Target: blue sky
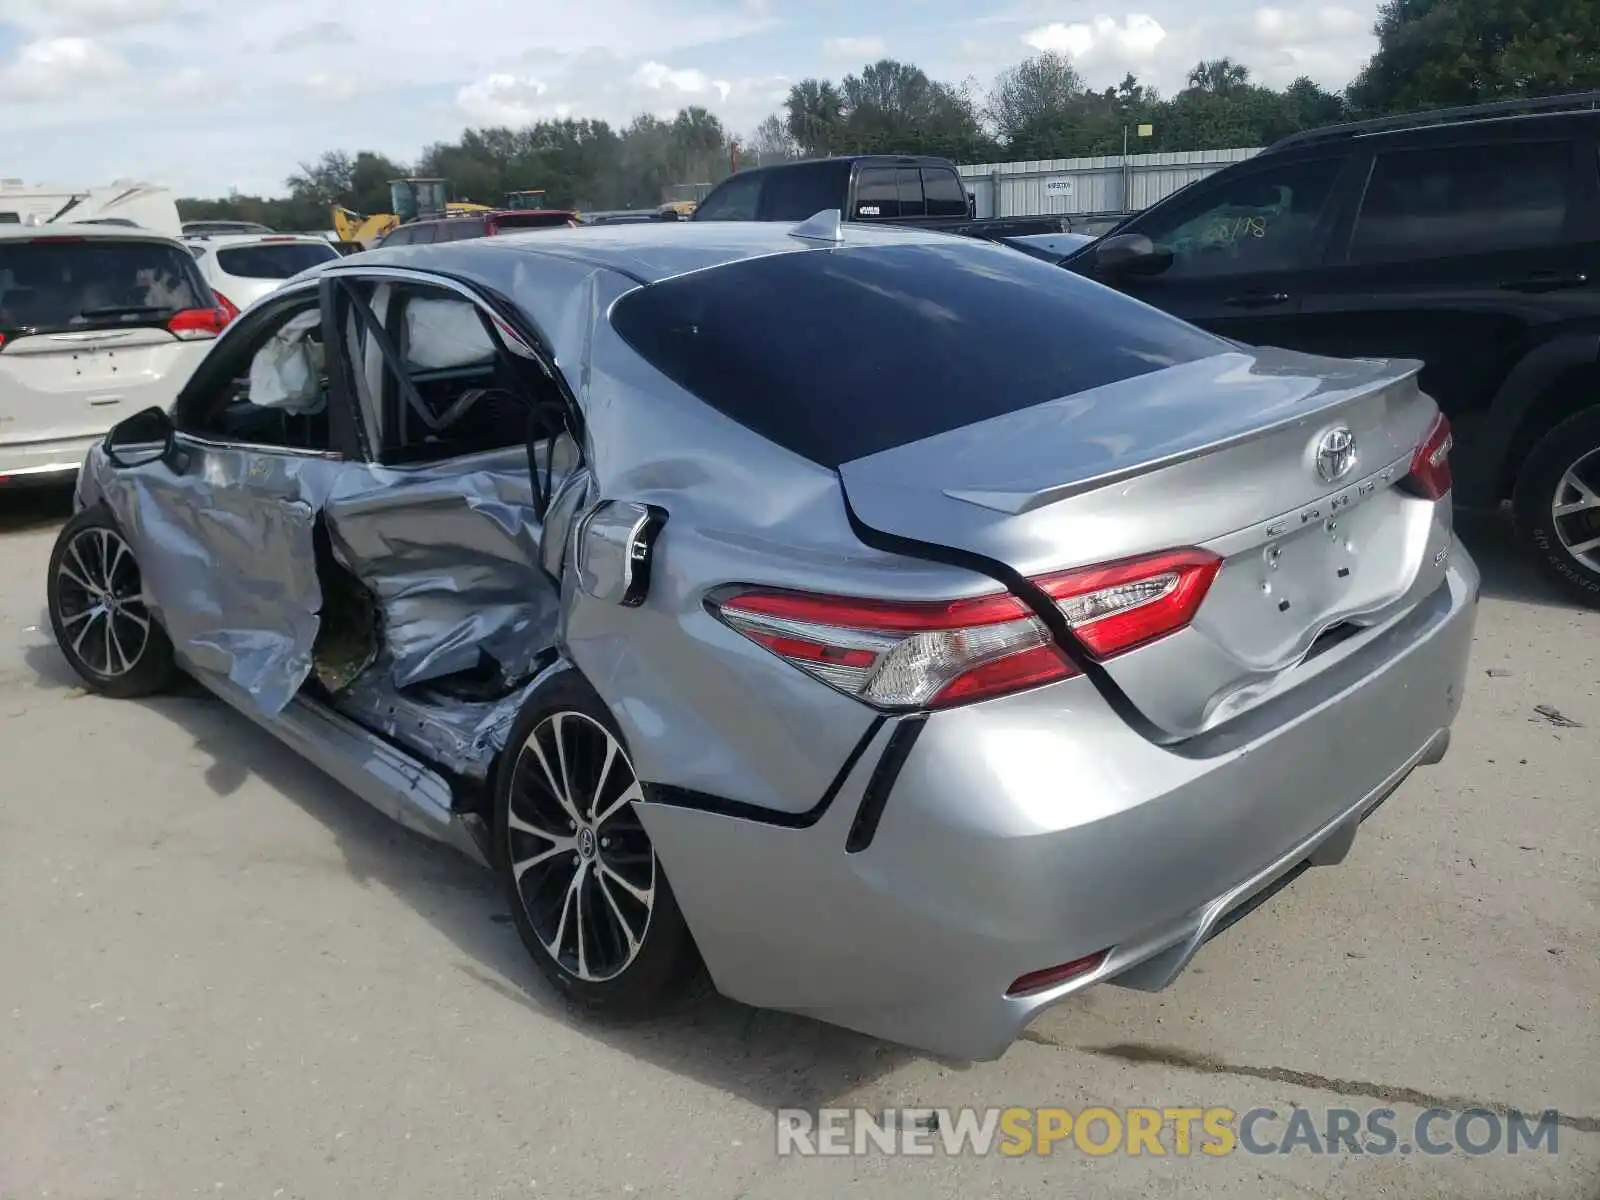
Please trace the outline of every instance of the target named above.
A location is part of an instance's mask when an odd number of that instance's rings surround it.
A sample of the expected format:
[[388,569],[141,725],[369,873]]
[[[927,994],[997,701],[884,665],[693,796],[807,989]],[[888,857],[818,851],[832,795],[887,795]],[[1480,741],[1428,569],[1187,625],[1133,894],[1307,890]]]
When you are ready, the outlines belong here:
[[916,63],[937,77],[987,90],[998,71],[1041,48],[1069,52],[1092,85],[1113,84],[1129,71],[1170,94],[1197,60],[1227,54],[1248,64],[1262,81],[1280,85],[1301,74],[1340,88],[1371,52],[1374,5],[1365,0],[1299,2],[1132,0],[1133,7],[1080,0],[1004,0],[989,8],[950,0],[881,0],[875,7],[835,0],[588,0],[507,4],[500,0],[349,0],[334,8],[312,0],[255,0],[247,6],[190,0],[0,0],[0,107],[6,123],[4,175],[77,187],[124,177],[166,184],[186,194],[278,193],[298,162],[331,148],[380,150],[403,160],[470,125],[518,124],[548,116],[594,116],[621,123],[640,112],[669,113],[686,104],[703,104],[741,133],[778,108],[791,82],[811,75],[838,77],[884,55]]

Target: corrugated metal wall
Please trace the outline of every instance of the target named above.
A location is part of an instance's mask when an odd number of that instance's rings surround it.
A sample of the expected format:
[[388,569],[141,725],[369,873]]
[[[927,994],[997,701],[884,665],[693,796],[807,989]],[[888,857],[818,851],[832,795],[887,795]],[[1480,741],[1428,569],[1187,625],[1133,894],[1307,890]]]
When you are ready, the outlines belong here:
[[1051,214],[1125,213],[1144,209],[1191,182],[1259,153],[1258,147],[1215,150],[1068,159],[959,166],[959,170],[976,202],[976,215],[981,218]]

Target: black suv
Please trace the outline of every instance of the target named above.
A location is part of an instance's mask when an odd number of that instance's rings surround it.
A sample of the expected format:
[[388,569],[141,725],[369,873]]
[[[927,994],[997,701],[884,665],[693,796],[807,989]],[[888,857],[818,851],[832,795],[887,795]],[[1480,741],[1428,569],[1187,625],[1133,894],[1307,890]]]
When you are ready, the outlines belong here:
[[1600,97],[1600,93],[1429,112],[1299,133],[1189,186],[1064,259],[1063,265],[1236,341],[1349,357],[1421,359],[1420,383],[1449,417],[1456,435],[1453,464],[1457,504],[1471,508],[1512,502],[1519,536],[1551,573],[1591,604],[1600,604]]

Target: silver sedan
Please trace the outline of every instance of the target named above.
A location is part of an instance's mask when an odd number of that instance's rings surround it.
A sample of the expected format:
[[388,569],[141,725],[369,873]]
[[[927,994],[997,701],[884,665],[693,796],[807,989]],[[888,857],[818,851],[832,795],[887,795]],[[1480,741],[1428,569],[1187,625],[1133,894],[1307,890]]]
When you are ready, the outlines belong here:
[[1339,861],[1363,820],[1418,767],[1441,759],[1461,700],[1479,584],[1452,531],[1448,428],[1406,362],[1336,361],[1240,347],[1010,248],[914,231],[851,227],[824,213],[796,228],[736,223],[615,226],[388,250],[337,260],[289,282],[227,329],[172,408],[130,417],[90,454],[49,571],[50,616],[64,655],[94,689],[134,698],[188,674],[410,828],[453,844],[500,873],[527,951],[553,985],[589,1009],[650,1012],[703,972],[729,997],[812,1016],[954,1057],[997,1057],[1041,1009],[1098,982],[1163,988],[1208,940],[1309,866]]

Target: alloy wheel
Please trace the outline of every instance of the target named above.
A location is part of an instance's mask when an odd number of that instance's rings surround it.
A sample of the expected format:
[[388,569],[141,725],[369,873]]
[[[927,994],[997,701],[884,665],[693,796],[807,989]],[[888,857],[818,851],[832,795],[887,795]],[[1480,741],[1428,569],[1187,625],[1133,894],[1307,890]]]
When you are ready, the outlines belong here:
[[141,578],[132,551],[116,531],[102,527],[88,527],[74,534],[60,556],[57,581],[57,612],[62,636],[71,652],[94,673],[108,680],[126,675],[139,663],[149,643],[151,617],[143,595]]
[[1551,510],[1555,530],[1562,545],[1569,554],[1589,569],[1600,572],[1600,448],[1582,456],[1565,471],[1556,488]]
[[636,960],[645,941],[655,900],[657,865],[653,849],[633,806],[643,795],[627,753],[610,730],[586,713],[559,711],[539,722],[520,749],[513,767],[507,814],[507,843],[515,887],[530,925],[548,955],[567,972],[585,982],[598,983],[618,977]]

